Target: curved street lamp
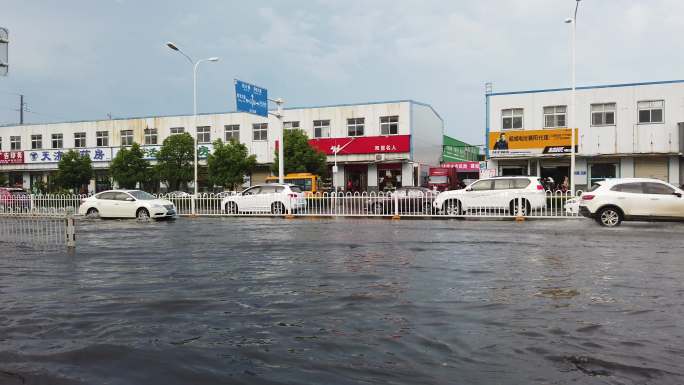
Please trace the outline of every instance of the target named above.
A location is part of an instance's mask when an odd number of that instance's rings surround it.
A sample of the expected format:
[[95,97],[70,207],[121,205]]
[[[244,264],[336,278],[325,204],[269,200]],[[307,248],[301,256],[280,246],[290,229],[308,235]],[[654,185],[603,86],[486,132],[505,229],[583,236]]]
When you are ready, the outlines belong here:
[[193,106],[194,128],[195,134],[193,142],[194,146],[194,192],[192,202],[192,214],[196,215],[195,201],[198,194],[198,152],[197,145],[198,147],[197,138],[197,70],[200,63],[205,62],[215,62],[219,61],[219,57],[213,57],[202,59],[195,61],[185,53],[174,43],[169,41],[165,45],[173,50],[178,52],[184,56],[190,62],[193,67]]

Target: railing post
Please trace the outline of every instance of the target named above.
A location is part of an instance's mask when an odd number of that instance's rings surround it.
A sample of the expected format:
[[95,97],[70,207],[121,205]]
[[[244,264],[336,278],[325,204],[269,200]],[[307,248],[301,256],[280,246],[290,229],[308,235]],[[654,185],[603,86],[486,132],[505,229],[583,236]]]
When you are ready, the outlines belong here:
[[526,220],[525,219],[523,215],[523,202],[522,195],[520,194],[517,199],[517,204],[515,220],[518,222]]
[[392,218],[394,220],[398,220],[400,219],[399,212],[399,198],[398,200],[399,195],[395,192],[394,194],[393,192],[393,197],[392,202],[393,200],[394,211],[393,209],[394,214]]
[[69,214],[65,219],[66,223],[66,245],[69,251],[73,251],[76,245],[75,226],[74,219],[73,215]]
[[191,214],[192,216],[196,216],[196,196],[197,195],[193,194],[191,196]]

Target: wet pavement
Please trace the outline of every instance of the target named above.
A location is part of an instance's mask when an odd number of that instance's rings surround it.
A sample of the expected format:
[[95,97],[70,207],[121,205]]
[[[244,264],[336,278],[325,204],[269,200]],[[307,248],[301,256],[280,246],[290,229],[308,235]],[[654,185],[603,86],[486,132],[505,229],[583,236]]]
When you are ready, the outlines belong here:
[[540,221],[387,220],[375,219],[184,218],[168,222],[154,222],[82,220],[78,226],[77,250],[75,255],[0,248],[0,384],[578,384],[684,384],[684,224],[627,223],[616,229],[605,229],[588,220]]

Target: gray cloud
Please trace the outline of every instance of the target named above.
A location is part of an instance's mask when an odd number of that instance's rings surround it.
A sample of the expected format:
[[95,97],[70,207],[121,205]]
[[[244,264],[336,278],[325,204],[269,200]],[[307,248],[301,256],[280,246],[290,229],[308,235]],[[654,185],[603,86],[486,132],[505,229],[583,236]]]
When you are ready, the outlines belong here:
[[[187,113],[191,111],[191,68],[184,58],[162,46],[167,39],[175,41],[195,57],[221,56],[220,63],[202,65],[199,85],[200,111],[233,111],[232,78],[242,78],[267,87],[272,95],[285,97],[289,106],[301,106],[410,98],[432,104],[446,120],[447,132],[476,144],[482,143],[484,120],[484,82],[493,81],[495,90],[511,90],[567,86],[569,82],[569,30],[562,20],[569,15],[575,1],[567,0],[410,1],[406,0],[346,1],[181,1],[149,2],[129,1],[36,1],[4,0],[0,24],[11,29],[10,77],[0,80],[0,122],[16,121],[16,97],[7,93],[25,93],[31,109],[42,114],[27,114],[29,122],[104,118],[109,111],[115,116],[131,116]],[[578,83],[587,84],[684,78],[680,68],[684,55],[678,40],[684,33],[684,26],[677,18],[684,12],[684,2],[673,0],[642,1],[630,0],[582,0],[578,22]]]

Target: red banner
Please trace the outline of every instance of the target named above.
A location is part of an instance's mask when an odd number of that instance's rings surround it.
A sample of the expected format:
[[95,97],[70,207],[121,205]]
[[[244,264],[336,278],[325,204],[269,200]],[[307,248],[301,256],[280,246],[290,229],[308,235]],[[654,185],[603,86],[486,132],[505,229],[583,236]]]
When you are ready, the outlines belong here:
[[440,167],[447,168],[455,168],[459,172],[479,172],[480,168],[479,162],[473,161],[465,161],[463,162],[450,162],[442,163]]
[[366,154],[383,153],[406,153],[410,152],[410,135],[394,135],[390,136],[371,136],[335,138],[329,138],[313,139],[309,140],[309,144],[328,155],[334,155],[336,145],[340,148],[338,155]]
[[0,164],[23,164],[24,162],[24,154],[21,150],[17,152],[0,152]]

